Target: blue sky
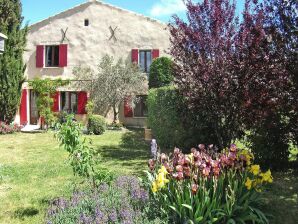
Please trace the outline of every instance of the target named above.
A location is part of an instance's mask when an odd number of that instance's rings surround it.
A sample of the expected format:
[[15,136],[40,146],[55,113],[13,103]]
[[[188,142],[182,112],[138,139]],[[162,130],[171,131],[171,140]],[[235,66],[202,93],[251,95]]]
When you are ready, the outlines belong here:
[[[104,2],[135,12],[157,19],[166,22],[168,22],[173,14],[177,14],[180,16],[185,18],[185,8],[181,0],[104,0]],[[58,13],[73,7],[76,5],[84,3],[89,0],[21,0],[23,5],[23,12],[25,23],[27,22],[31,24],[47,18]],[[242,8],[244,0],[237,0],[238,11],[240,11]]]

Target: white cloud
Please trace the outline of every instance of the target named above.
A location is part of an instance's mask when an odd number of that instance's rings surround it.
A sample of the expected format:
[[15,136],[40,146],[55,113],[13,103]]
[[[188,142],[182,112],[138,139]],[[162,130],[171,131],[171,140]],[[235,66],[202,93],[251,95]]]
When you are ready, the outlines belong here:
[[186,7],[182,0],[160,0],[158,3],[154,4],[150,11],[150,15],[153,16],[158,17],[170,15],[185,11],[186,9]]

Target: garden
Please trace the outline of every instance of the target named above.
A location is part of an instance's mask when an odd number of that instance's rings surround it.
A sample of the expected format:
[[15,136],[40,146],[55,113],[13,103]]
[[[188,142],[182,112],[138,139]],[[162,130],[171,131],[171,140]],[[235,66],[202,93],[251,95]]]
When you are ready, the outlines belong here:
[[[154,140],[150,143],[144,140],[144,130],[124,127],[118,120],[119,108],[129,98],[133,104],[139,100],[136,95],[140,91],[145,78],[136,64],[119,60],[115,62],[113,57],[107,55],[101,59],[96,73],[86,66],[74,68],[73,73],[79,79],[92,79],[92,82],[78,84],[90,93],[87,107],[87,123],[79,122],[73,114],[54,113],[52,96],[59,87],[70,84],[71,80],[34,79],[27,82],[37,93],[37,107],[42,120],[42,133],[19,133],[22,127],[12,123],[13,111],[17,108],[12,104],[4,104],[0,111],[0,223],[80,223],[84,224],[105,223],[179,223],[184,224],[215,223],[219,224],[250,223],[298,223],[298,144],[297,122],[298,118],[297,63],[297,1],[246,1],[241,19],[236,16],[235,4],[228,0],[195,2],[190,0],[186,3],[187,22],[176,16],[168,26],[170,33],[170,57],[161,57],[153,60],[148,77],[149,91],[146,103],[148,110],[147,129],[151,129]],[[105,105],[113,111],[113,121],[109,123],[101,113]],[[0,91],[0,99],[6,99],[6,95]]]

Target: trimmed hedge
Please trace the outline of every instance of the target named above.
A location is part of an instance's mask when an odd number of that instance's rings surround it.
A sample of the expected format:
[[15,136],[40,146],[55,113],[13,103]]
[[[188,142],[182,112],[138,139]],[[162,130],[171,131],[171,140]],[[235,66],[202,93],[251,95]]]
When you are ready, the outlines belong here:
[[148,122],[149,128],[151,128],[154,136],[157,140],[158,145],[164,148],[170,148],[183,145],[183,141],[187,136],[186,130],[185,132],[182,121],[179,114],[179,108],[182,104],[182,97],[178,93],[177,89],[172,86],[163,87],[150,90],[147,101],[148,109]]
[[106,129],[106,121],[104,117],[99,115],[91,115],[88,120],[87,129],[88,134],[91,134],[100,135],[104,133]]
[[149,80],[149,88],[157,88],[161,87],[166,86],[172,83],[174,79],[173,70],[173,64],[172,60],[166,57],[161,57],[156,59],[152,62],[152,63],[150,67]]

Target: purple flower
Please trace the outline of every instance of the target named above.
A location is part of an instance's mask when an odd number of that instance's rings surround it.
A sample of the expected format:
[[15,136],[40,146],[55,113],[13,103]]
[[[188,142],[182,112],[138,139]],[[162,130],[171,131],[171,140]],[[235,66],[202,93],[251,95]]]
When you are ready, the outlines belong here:
[[117,215],[117,213],[115,209],[114,209],[109,213],[108,218],[109,216],[109,221],[114,222],[116,222],[118,218]]

